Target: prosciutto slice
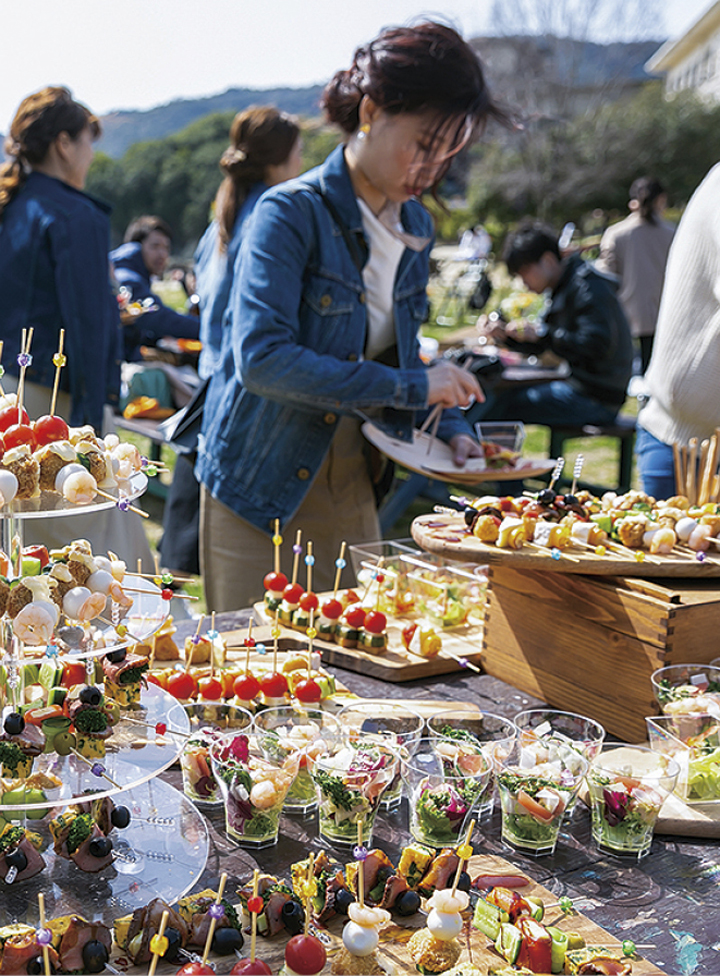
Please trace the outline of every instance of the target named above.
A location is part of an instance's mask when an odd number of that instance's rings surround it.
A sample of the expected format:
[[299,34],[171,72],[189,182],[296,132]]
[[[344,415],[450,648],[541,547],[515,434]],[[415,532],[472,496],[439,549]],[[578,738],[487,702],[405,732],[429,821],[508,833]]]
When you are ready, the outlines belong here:
[[60,962],[63,970],[67,972],[85,972],[85,965],[82,954],[82,950],[87,943],[96,940],[104,945],[110,955],[112,943],[112,937],[110,929],[101,922],[89,922],[79,916],[72,916],[70,924],[64,933],[60,942],[59,951]]

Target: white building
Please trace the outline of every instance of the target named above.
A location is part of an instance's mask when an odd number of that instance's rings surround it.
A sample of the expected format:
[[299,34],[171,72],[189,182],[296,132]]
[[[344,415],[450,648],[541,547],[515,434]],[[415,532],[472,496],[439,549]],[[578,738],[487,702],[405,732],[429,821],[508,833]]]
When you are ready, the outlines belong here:
[[720,100],[720,0],[716,0],[681,37],[666,42],[645,64],[646,72],[653,74],[666,74],[666,92],[672,93],[690,89],[704,97]]

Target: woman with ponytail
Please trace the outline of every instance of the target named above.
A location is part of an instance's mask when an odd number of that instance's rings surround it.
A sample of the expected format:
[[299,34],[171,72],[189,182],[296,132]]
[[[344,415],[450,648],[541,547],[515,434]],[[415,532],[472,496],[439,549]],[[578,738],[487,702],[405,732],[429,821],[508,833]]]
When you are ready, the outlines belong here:
[[[14,118],[4,147],[9,160],[0,170],[0,338],[4,341],[3,362],[8,374],[17,373],[22,329],[33,328],[32,363],[27,369],[25,403],[31,414],[47,414],[55,372],[53,361],[61,328],[65,330],[66,367],[62,371],[58,412],[72,425],[90,424],[102,428],[104,404],[118,401],[120,332],[117,308],[111,291],[107,257],[110,229],[107,207],[82,191],[93,155],[93,142],[100,134],[99,120],[64,87],[47,87],[23,100]],[[10,375],[4,388],[13,388]]]
[[197,290],[200,301],[200,335],[202,346],[198,371],[203,379],[212,375],[219,364],[223,329],[232,283],[234,266],[246,223],[262,194],[270,187],[299,175],[301,168],[301,141],[299,127],[290,116],[270,106],[249,108],[237,114],[230,129],[230,144],[220,159],[220,169],[225,174],[215,199],[215,218],[202,237],[195,254]]
[[[314,547],[314,589],[331,588],[341,539],[349,544],[381,538],[373,486],[360,426],[367,414],[393,436],[410,440],[414,424],[436,403],[446,407],[438,435],[451,444],[458,465],[481,450],[457,407],[483,395],[473,375],[444,361],[427,369],[420,360],[417,333],[427,313],[426,290],[434,224],[418,198],[427,191],[433,194],[456,154],[478,136],[488,117],[505,118],[491,100],[478,56],[453,28],[427,21],[412,27],[388,29],[357,51],[350,69],[337,73],[325,90],[323,104],[328,119],[340,126],[345,140],[319,167],[299,179],[266,191],[257,203],[239,255],[230,303],[231,324],[221,361],[208,390],[196,470],[201,482],[201,555],[208,605],[219,611],[245,606],[260,595],[276,519],[286,540],[300,528]],[[281,549],[286,574],[293,554],[288,543]]]
[[619,298],[630,324],[632,333],[639,344],[642,374],[646,372],[651,356],[668,254],[675,231],[674,227],[662,219],[667,202],[667,195],[660,181],[650,177],[640,177],[631,184],[629,195],[630,216],[606,229],[602,237],[597,269],[618,277],[620,283]]

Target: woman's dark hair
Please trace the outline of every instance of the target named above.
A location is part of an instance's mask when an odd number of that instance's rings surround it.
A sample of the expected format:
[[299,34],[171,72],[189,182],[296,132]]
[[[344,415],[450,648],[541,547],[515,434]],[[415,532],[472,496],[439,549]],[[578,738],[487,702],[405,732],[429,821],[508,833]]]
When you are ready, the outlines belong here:
[[656,223],[655,204],[658,198],[666,192],[662,184],[656,179],[649,177],[640,177],[634,181],[630,188],[629,196],[631,201],[637,201],[639,213],[642,219],[651,223]]
[[493,118],[507,124],[507,114],[492,100],[486,84],[482,65],[477,53],[451,26],[429,21],[410,27],[388,28],[367,45],[357,49],[350,69],[338,72],[325,88],[321,102],[327,118],[348,134],[354,133],[360,125],[359,107],[364,96],[368,96],[384,111],[391,114],[429,112],[437,112],[438,122],[428,152],[429,156],[440,139],[450,136],[451,154],[462,148],[480,133],[488,119]]
[[152,232],[157,231],[161,233],[172,241],[172,232],[168,223],[160,217],[155,215],[143,215],[134,219],[128,226],[125,232],[124,239],[124,243],[133,242],[138,242],[142,244]]
[[289,115],[269,106],[255,106],[238,113],[233,120],[230,131],[230,144],[221,157],[220,168],[225,175],[217,194],[215,202],[215,213],[219,228],[219,247],[224,251],[231,239],[236,217],[250,187],[263,180],[268,166],[282,164],[289,156],[300,134],[299,126]]
[[85,128],[89,127],[94,140],[102,133],[99,121],[85,105],[75,101],[67,88],[58,86],[45,88],[26,97],[21,103],[12,122],[4,146],[6,155],[10,157],[10,161],[0,168],[0,218],[8,205],[23,185],[30,169],[44,161],[52,144],[63,131],[72,139],[76,139]]
[[505,263],[511,275],[515,275],[525,266],[538,262],[545,253],[549,252],[560,260],[561,256],[558,245],[558,237],[550,227],[538,221],[527,219],[522,222],[514,232],[510,234],[505,243],[502,254],[502,259]]

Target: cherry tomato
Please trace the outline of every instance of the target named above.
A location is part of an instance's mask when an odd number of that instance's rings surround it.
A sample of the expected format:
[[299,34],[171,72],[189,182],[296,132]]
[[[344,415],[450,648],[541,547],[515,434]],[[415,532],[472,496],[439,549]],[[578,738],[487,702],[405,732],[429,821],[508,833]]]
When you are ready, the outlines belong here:
[[[0,432],[4,432],[10,427],[18,423],[18,410],[17,406],[5,406],[0,412]],[[27,411],[23,408],[21,412],[20,423],[27,425],[31,424]]]
[[301,976],[314,976],[322,971],[325,965],[327,957],[326,950],[320,941],[315,936],[299,934],[290,939],[286,946],[285,953],[285,960],[288,967]]
[[222,698],[223,692],[222,682],[217,678],[213,676],[208,676],[198,680],[198,688],[199,696],[208,700],[216,701]]
[[248,958],[238,961],[230,971],[230,976],[272,976],[272,971],[268,965],[259,959],[252,961]]
[[31,546],[23,547],[22,553],[23,557],[38,558],[42,569],[50,563],[48,549],[43,545],[33,545]]
[[312,678],[301,679],[295,686],[294,693],[297,699],[303,703],[316,703],[320,701],[322,697],[322,691],[320,685]]
[[222,693],[224,698],[230,698],[234,693],[234,682],[241,676],[241,672],[234,670],[223,670],[219,675],[222,685]]
[[183,671],[179,671],[169,676],[167,684],[167,691],[176,698],[184,700],[192,698],[197,690],[197,685],[195,680],[191,674]]
[[283,592],[283,599],[290,604],[297,604],[304,592],[303,588],[300,584],[297,583],[291,584],[286,587]]
[[264,577],[263,584],[266,590],[277,592],[283,592],[288,585],[287,577],[281,572],[270,572]]
[[381,634],[385,629],[387,625],[387,618],[381,611],[371,611],[366,614],[363,627],[366,631],[372,634]]
[[3,435],[4,445],[6,451],[18,446],[27,445],[33,450],[36,448],[36,440],[35,435],[31,427],[27,424],[15,424],[5,430]]
[[266,697],[273,698],[280,698],[284,696],[288,689],[288,683],[285,675],[279,672],[272,672],[262,678],[260,685],[261,690]]
[[311,610],[317,610],[319,606],[319,599],[315,593],[310,591],[305,593],[300,597],[299,604],[302,609],[307,612]]
[[150,672],[146,674],[146,679],[149,684],[153,684],[166,690],[165,686],[167,681],[167,676],[164,677],[165,685],[161,676],[162,672],[152,673],[154,672]]
[[78,662],[71,662],[64,665],[61,683],[61,687],[70,688],[76,684],[80,684],[84,685],[86,682],[86,671],[84,663]]
[[215,976],[215,970],[201,962],[192,962],[184,964],[176,973],[176,976]]
[[35,434],[37,445],[40,446],[56,441],[67,440],[69,436],[69,429],[67,424],[61,417],[53,415],[44,415],[36,420],[33,425],[33,429]]
[[366,610],[359,604],[354,604],[346,609],[344,617],[348,625],[352,628],[357,628],[363,626],[365,620]]
[[240,699],[244,701],[251,701],[257,696],[261,689],[260,681],[248,671],[235,679],[233,686],[233,693]]
[[327,619],[336,620],[340,618],[342,614],[342,605],[340,601],[336,599],[329,599],[322,606],[322,613]]

